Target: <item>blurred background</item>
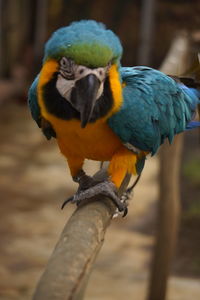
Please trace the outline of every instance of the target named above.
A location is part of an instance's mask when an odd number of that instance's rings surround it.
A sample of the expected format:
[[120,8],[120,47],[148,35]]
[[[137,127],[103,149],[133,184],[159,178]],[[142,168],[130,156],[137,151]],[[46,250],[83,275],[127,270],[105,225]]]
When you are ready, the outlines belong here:
[[[103,23],[120,37],[124,50],[122,65],[131,66],[140,64],[158,68],[175,75],[193,66],[200,51],[200,2],[196,0],[72,0],[0,0],[0,196],[1,200],[0,219],[1,240],[0,245],[0,299],[6,300],[17,299],[30,299],[36,284],[43,270],[61,231],[74,209],[71,204],[62,212],[60,207],[64,199],[74,193],[76,186],[72,181],[65,160],[60,154],[54,141],[47,142],[31,118],[27,106],[27,91],[35,75],[40,71],[43,54],[44,44],[54,30],[73,21],[83,19],[94,19]],[[159,203],[169,192],[162,187],[161,177],[165,176],[164,181],[170,183],[170,175],[163,171],[163,159],[158,156],[149,158],[142,178],[135,190],[129,209],[129,215],[124,219],[114,219],[106,235],[106,240],[94,268],[86,293],[86,299],[100,299],[104,300],[119,299],[146,299],[153,270],[154,244],[160,228],[159,216],[162,212]],[[178,143],[179,149],[177,161],[172,162],[180,168],[180,178],[177,177],[176,185],[180,192],[180,197],[176,195],[178,208],[171,207],[164,216],[168,221],[165,225],[172,233],[175,252],[172,260],[167,267],[170,278],[167,290],[167,300],[200,300],[200,150],[200,134],[197,130],[185,134]],[[99,164],[95,162],[86,162],[86,168],[91,175],[98,169]],[[167,246],[163,238],[162,243],[167,256]],[[161,153],[160,157],[167,157],[164,164],[171,158]],[[175,229],[170,227],[173,220],[176,224]],[[165,252],[161,253],[165,262]],[[160,262],[160,270],[164,266]]]

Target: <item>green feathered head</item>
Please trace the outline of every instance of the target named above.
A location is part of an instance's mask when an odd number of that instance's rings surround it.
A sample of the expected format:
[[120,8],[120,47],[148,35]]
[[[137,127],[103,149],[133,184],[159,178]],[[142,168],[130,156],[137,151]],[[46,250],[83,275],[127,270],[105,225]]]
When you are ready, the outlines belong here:
[[74,22],[68,26],[61,28],[54,32],[52,36],[46,44],[45,49],[44,63],[47,59],[54,58],[60,60],[63,56],[71,59],[77,64],[86,66],[91,68],[104,67],[110,63],[114,63],[119,64],[120,59],[122,55],[122,47],[120,42],[118,38],[111,30],[107,30],[103,24],[95,21],[89,20],[83,20],[78,22]]

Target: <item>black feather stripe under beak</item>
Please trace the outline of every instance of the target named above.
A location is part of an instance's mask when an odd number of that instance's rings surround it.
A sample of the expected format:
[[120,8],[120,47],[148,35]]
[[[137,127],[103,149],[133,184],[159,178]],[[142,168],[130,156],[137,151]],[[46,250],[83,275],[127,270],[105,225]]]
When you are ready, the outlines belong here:
[[100,82],[98,78],[93,74],[90,74],[85,77],[77,81],[74,89],[72,94],[71,103],[76,110],[80,112],[81,124],[82,129],[86,126],[90,119],[97,99],[97,94],[100,86]]

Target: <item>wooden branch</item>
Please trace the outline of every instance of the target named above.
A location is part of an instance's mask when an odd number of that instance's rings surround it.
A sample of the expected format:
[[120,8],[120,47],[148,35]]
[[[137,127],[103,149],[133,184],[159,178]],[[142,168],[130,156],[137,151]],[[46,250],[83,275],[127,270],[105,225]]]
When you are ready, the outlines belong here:
[[[175,140],[171,146],[167,140],[162,147],[160,153],[160,168],[159,185],[160,189],[159,193],[157,233],[156,238],[156,243],[154,253],[147,300],[166,300],[166,295],[168,278],[170,273],[170,267],[174,252],[179,228],[180,210],[180,170],[183,138],[183,134],[176,136]],[[168,54],[161,67],[162,71],[168,74],[175,75],[179,75],[187,69],[190,56],[190,42],[186,33],[178,35],[174,41]]]
[[[96,198],[77,208],[69,220],[64,229],[41,278],[36,289],[33,299],[36,300],[45,300],[43,299],[54,300],[78,300],[83,299],[83,297],[87,282],[97,255],[103,243],[106,230],[111,220],[116,208],[113,204],[111,200],[102,196]],[[119,194],[123,193],[128,184],[130,177],[127,175],[120,189]],[[105,178],[105,170],[98,172],[97,177],[98,176]]]
[[180,212],[180,169],[182,153],[183,136],[182,134],[177,136],[173,144],[169,145],[167,141],[160,151],[160,170],[159,183],[160,189],[159,194],[157,231],[152,270],[149,291],[148,300],[165,300],[166,298],[167,284],[170,272],[171,262],[174,254],[179,226]]

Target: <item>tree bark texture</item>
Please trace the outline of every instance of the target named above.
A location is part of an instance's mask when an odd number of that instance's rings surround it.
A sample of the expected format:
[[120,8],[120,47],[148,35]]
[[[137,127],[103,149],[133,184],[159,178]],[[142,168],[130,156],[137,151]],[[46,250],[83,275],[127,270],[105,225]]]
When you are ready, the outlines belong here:
[[[178,234],[180,214],[180,170],[183,139],[183,134],[178,134],[171,146],[167,140],[161,148],[160,153],[160,165],[159,184],[160,190],[158,208],[158,219],[156,241],[154,253],[147,300],[166,300],[167,284],[170,271],[170,267],[174,252]],[[190,63],[190,42],[186,33],[181,33],[174,41],[168,54],[161,67],[161,70],[167,74],[172,75],[180,75],[186,71]]]
[[179,174],[181,159],[183,136],[179,134],[176,138],[175,142],[171,145],[165,143],[160,152],[160,166],[159,185],[160,187],[158,209],[157,232],[153,263],[148,298],[150,300],[164,300],[166,297],[167,285],[170,269],[171,262],[175,247],[179,225],[180,209],[180,189]]
[[[51,300],[79,300],[83,299],[85,288],[95,260],[103,243],[106,230],[116,209],[110,199],[100,196],[90,201],[82,206],[78,207],[67,223],[51,256],[44,272],[39,282],[34,295],[33,300],[42,300],[46,299]],[[128,184],[130,177],[127,175],[119,192],[120,194],[124,191]]]

